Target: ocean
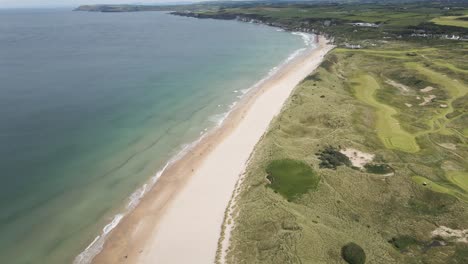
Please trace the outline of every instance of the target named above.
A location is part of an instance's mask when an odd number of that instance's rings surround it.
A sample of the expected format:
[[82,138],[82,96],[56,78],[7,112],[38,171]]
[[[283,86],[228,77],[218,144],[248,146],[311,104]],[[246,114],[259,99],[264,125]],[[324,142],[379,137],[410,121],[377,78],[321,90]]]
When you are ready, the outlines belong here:
[[94,241],[89,250],[97,250],[104,237],[138,202],[170,160],[177,157],[203,134],[221,124],[224,117],[246,92],[310,42],[307,36],[285,32],[268,26],[231,21],[205,20],[174,16],[161,12],[107,13],[75,12],[63,9],[0,10],[0,263],[70,263]]

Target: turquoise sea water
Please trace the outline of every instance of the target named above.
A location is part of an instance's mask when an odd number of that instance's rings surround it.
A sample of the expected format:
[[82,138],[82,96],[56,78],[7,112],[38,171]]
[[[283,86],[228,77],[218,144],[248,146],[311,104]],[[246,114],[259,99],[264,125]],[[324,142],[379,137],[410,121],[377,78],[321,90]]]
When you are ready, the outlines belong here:
[[0,10],[0,263],[69,263],[101,233],[104,227],[138,198],[138,189],[165,166],[168,160],[207,129],[214,127],[243,92],[268,74],[271,69],[305,44],[302,37],[268,27],[232,21],[201,20],[173,16],[158,12],[120,13],[90,13],[65,10]]

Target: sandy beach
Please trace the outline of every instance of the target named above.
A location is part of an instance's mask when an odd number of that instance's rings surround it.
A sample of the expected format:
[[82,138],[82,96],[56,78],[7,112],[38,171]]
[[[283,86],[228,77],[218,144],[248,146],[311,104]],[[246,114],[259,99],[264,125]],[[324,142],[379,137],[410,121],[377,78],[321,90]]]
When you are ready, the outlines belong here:
[[122,220],[109,236],[102,251],[94,258],[93,263],[214,263],[226,208],[232,196],[236,183],[243,172],[249,157],[255,146],[267,129],[271,121],[280,111],[283,105],[297,84],[313,71],[320,63],[327,52],[333,48],[324,37],[320,37],[316,48],[307,50],[291,61],[257,88],[248,93],[226,119],[221,127],[211,132],[182,158],[168,167],[151,191],[149,191],[136,208]]

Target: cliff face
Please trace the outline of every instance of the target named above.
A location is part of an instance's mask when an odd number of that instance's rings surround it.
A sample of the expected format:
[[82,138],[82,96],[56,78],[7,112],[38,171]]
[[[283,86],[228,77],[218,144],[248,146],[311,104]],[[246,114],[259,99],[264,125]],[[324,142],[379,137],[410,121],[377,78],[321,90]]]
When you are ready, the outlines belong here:
[[209,13],[200,13],[188,11],[184,11],[182,12],[177,11],[169,13],[175,15],[189,17],[204,19],[209,19],[236,20],[244,22],[253,23],[264,24],[270,26],[277,27],[289,31],[296,31],[314,33],[323,33],[319,31],[312,27],[307,27],[297,23],[291,22],[288,23],[274,18],[257,14],[247,14],[227,13],[223,12]]
[[203,19],[212,18],[210,19],[215,19],[232,20],[237,19],[238,15],[237,14],[227,13],[198,13],[186,11],[181,12],[177,11],[173,12],[169,14],[180,16],[191,17]]
[[165,11],[172,10],[171,6],[152,6],[132,5],[83,5],[73,10],[76,11],[101,12],[128,12],[149,11]]

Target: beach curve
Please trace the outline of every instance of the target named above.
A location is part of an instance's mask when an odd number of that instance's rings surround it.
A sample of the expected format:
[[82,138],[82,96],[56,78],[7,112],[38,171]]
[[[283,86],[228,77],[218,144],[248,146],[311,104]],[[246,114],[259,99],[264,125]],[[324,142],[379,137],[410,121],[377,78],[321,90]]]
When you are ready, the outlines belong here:
[[267,129],[271,121],[280,111],[284,103],[296,86],[319,65],[326,53],[333,48],[324,37],[319,36],[318,46],[314,49],[308,49],[287,64],[249,93],[239,102],[220,127],[203,137],[199,143],[187,152],[184,156],[167,167],[155,186],[142,198],[140,203],[131,213],[121,220],[119,224],[110,234],[100,253],[94,258],[93,263],[210,263],[214,262],[226,208],[231,198],[236,184],[254,147]]

